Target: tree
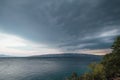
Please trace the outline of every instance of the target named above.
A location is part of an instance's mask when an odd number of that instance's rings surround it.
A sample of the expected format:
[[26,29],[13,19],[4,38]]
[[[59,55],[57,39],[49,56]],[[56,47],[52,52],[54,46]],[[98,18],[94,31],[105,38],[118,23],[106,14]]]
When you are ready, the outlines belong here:
[[91,70],[90,74],[91,74],[92,79],[90,80],[106,80],[105,74],[104,67],[102,64],[98,63],[91,63],[93,64],[89,64],[91,65],[89,66]]
[[77,73],[73,72],[71,76],[66,79],[67,80],[78,80],[78,78]]
[[112,46],[112,52],[111,53],[104,56],[102,63],[104,65],[105,69],[106,76],[108,79],[116,77],[119,77],[120,75],[120,36],[118,37],[117,37]]
[[118,37],[117,37],[112,46],[113,51],[111,52],[115,54],[116,52],[116,54],[120,54],[120,36]]

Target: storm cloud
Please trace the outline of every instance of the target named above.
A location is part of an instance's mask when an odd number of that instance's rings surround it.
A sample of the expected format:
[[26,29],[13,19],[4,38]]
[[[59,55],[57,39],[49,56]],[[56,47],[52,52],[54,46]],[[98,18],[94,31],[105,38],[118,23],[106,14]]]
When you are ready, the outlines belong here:
[[113,41],[116,36],[120,35],[120,1],[118,0],[0,0],[0,32],[11,34],[22,37],[23,38],[30,41],[40,44],[45,44],[52,48],[56,48],[64,52],[68,51],[74,51],[84,49],[109,49]]

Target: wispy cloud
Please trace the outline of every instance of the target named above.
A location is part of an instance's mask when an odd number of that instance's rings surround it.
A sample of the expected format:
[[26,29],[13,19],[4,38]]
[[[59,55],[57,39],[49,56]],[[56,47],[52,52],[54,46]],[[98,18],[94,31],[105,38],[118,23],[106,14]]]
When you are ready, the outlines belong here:
[[86,54],[90,54],[99,55],[103,55],[107,54],[111,52],[111,49],[82,49],[84,50],[79,50],[78,52]]
[[113,29],[108,31],[103,32],[98,36],[100,37],[108,37],[120,35],[119,30],[117,29]]

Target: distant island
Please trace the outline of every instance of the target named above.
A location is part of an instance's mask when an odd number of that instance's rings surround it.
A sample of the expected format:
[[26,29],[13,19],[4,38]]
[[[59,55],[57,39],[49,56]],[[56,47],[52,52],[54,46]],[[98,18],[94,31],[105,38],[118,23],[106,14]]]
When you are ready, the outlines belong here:
[[60,57],[64,58],[67,57],[65,58],[76,57],[82,57],[80,58],[85,57],[89,57],[87,58],[92,57],[98,57],[96,58],[100,57],[104,57],[102,56],[89,54],[76,53],[62,53],[60,54],[49,54],[43,55],[31,56],[29,57],[44,57],[48,58],[46,57],[50,58],[57,57],[58,58],[62,58]]

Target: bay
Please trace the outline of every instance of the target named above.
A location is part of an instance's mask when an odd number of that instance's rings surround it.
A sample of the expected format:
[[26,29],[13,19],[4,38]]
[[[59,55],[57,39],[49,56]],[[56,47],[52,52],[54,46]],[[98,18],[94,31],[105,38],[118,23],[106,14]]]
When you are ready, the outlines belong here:
[[65,80],[65,78],[69,76],[73,72],[75,72],[79,74],[80,75],[88,71],[89,71],[88,66],[91,62],[98,62],[102,59],[100,58],[95,57],[97,58],[90,57],[92,58],[85,58],[85,57],[83,58],[75,57],[57,58],[54,57],[50,58],[37,58],[33,57],[35,58],[0,58],[0,80]]

